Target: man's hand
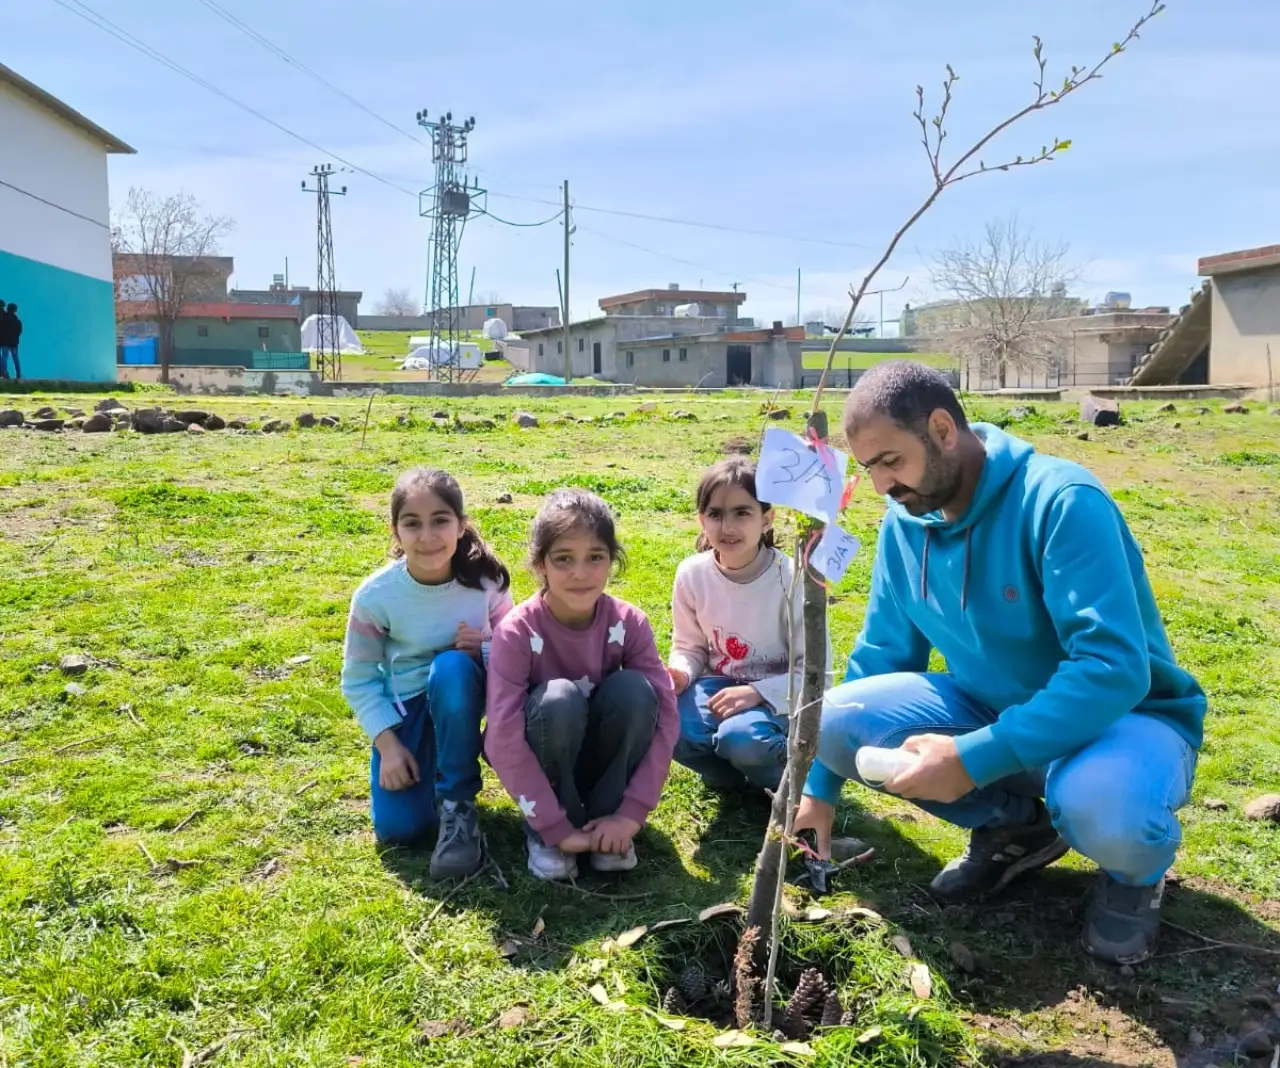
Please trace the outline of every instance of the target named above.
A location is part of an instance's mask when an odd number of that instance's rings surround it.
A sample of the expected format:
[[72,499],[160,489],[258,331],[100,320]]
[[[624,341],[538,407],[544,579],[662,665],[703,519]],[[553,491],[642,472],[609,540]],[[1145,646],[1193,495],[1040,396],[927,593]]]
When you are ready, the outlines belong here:
[[379,734],[374,743],[380,754],[379,784],[382,789],[395,792],[410,788],[420,782],[420,771],[414,755],[401,741],[393,729],[388,728]]
[[666,668],[673,685],[675,694],[679,696],[687,689],[690,684],[690,679],[688,675],[681,670],[671,667]]
[[757,690],[749,685],[724,688],[712,696],[708,702],[708,707],[713,716],[720,720],[724,720],[761,704],[763,699]]
[[464,623],[459,623],[455,641],[455,648],[476,657],[480,657],[483,638],[483,632]]
[[908,799],[944,803],[954,802],[975,789],[975,785],[961,761],[955,739],[946,735],[923,734],[909,738],[901,747],[903,751],[914,755],[918,758],[910,767],[884,784],[884,790]]
[[803,795],[795,817],[793,828],[794,832],[808,829],[814,831],[817,839],[817,850],[820,857],[830,860],[831,854],[831,838],[836,809],[826,802],[807,795]]
[[589,822],[581,829],[591,837],[591,852],[625,855],[640,827],[636,821],[616,814]]

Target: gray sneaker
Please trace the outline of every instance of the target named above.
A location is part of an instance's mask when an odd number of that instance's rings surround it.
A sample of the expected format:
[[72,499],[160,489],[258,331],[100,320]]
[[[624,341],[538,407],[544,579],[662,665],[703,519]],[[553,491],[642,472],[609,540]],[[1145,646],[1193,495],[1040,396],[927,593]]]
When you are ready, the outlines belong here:
[[1065,854],[1070,848],[1054,828],[1043,802],[1037,802],[1037,819],[1032,824],[972,830],[969,844],[962,856],[950,862],[930,883],[930,893],[943,903],[961,903],[981,900],[999,892],[1022,874],[1047,866]]
[[1096,958],[1117,965],[1133,965],[1147,960],[1153,953],[1160,929],[1160,909],[1165,886],[1163,877],[1156,885],[1135,887],[1121,884],[1106,873],[1099,873],[1098,882],[1087,911],[1083,940],[1086,950]]
[[482,864],[482,846],[476,806],[473,802],[444,800],[440,806],[438,839],[430,861],[430,874],[433,879],[442,880],[464,878],[473,874]]

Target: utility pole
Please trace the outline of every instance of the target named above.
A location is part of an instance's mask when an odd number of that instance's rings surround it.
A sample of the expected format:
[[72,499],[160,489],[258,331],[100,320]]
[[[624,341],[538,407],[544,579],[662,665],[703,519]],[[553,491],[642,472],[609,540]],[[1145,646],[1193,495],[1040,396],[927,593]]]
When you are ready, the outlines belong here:
[[563,184],[564,265],[563,270],[563,335],[564,377],[566,385],[572,381],[572,357],[570,349],[570,296],[569,281],[571,236],[572,230],[570,217],[569,184],[567,178]]
[[801,311],[801,269],[797,268],[797,297],[796,312],[797,326],[803,326]]
[[301,182],[303,192],[314,193],[317,199],[317,336],[316,363],[322,380],[340,380],[342,375],[339,329],[337,325],[337,301],[330,206],[330,195],[346,195],[348,187],[342,186],[338,191],[331,190],[329,180],[335,169],[332,164],[317,164],[310,173],[315,182],[315,189],[309,189],[305,179]]

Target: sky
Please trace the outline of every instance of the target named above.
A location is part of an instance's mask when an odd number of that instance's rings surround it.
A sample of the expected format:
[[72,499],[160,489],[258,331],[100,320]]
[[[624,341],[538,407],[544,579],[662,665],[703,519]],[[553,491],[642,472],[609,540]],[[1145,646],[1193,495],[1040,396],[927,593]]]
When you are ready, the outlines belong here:
[[[315,285],[315,199],[300,188],[313,164],[346,160],[360,169],[334,179],[349,188],[332,206],[337,281],[364,292],[364,314],[391,288],[425,294],[429,234],[415,195],[432,184],[431,155],[414,113],[474,115],[469,171],[488,192],[489,216],[468,223],[460,252],[461,294],[505,302],[556,305],[564,236],[559,221],[532,227],[556,214],[567,178],[574,207],[570,297],[574,319],[591,315],[602,296],[670,284],[747,292],[743,313],[763,321],[790,318],[800,311],[834,314],[933,186],[913,112],[918,83],[933,114],[948,62],[958,74],[943,163],[1035,98],[1032,35],[1043,37],[1051,77],[1095,64],[1150,6],[1150,0],[973,0],[790,0],[706,0],[623,5],[597,0],[491,0],[483,6],[403,0],[25,0],[0,12],[0,59],[139,150],[109,163],[113,205],[133,186],[195,196],[205,210],[236,222],[222,251],[235,257],[234,287],[259,289],[287,267],[292,283]],[[1195,286],[1198,257],[1277,242],[1276,230],[1258,224],[1280,210],[1280,147],[1269,75],[1280,68],[1280,6],[1252,0],[1172,0],[1099,81],[1009,129],[982,156],[988,162],[1033,154],[1057,137],[1073,144],[1056,162],[976,178],[949,189],[905,237],[872,288],[904,287],[882,297],[885,320],[933,295],[927,265],[942,249],[979,237],[987,222],[1014,214],[1043,241],[1068,243],[1083,276],[1078,293],[1099,302],[1109,290],[1130,292],[1135,306],[1183,304]],[[89,23],[98,16],[298,136],[298,140]],[[341,95],[230,23],[219,8],[343,91]],[[878,320],[881,297],[864,306]]]

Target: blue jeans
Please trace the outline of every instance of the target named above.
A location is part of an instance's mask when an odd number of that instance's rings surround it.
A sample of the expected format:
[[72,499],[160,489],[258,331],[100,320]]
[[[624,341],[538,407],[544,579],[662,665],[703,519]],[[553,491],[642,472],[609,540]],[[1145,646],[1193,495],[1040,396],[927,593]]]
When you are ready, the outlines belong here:
[[7,367],[8,361],[11,359],[14,365],[14,379],[21,379],[21,372],[18,352],[18,348],[13,346],[0,346],[0,378],[9,378]]
[[376,747],[372,751],[370,775],[373,825],[377,840],[390,844],[411,842],[422,837],[436,822],[436,800],[473,801],[480,790],[481,719],[484,709],[484,671],[471,655],[454,649],[438,654],[431,663],[426,691],[402,703],[406,718],[395,729],[402,744],[412,752],[420,771],[419,783],[405,790],[389,791],[379,785],[381,757]]
[[678,699],[681,731],[674,753],[675,760],[701,776],[712,789],[729,790],[744,784],[776,791],[786,760],[787,718],[777,715],[765,703],[725,719],[717,719],[709,710],[708,703],[713,695],[727,688],[743,685],[740,681],[721,676],[708,676],[694,680]]
[[[953,803],[919,802],[918,806],[948,822],[964,828],[987,828],[1032,822],[1038,798],[1043,797],[1055,828],[1076,852],[1086,856],[1123,885],[1154,885],[1171,866],[1182,836],[1176,812],[1189,798],[1198,755],[1170,726],[1151,716],[1134,712],[1123,716],[1093,742],[1037,771],[1023,773],[974,791]],[[838,686],[825,695],[818,756],[822,764],[842,777],[860,782],[853,757],[860,746],[898,747],[910,736],[925,733],[960,735],[993,723],[998,715],[963,693],[950,675],[901,673],[863,679]]]

